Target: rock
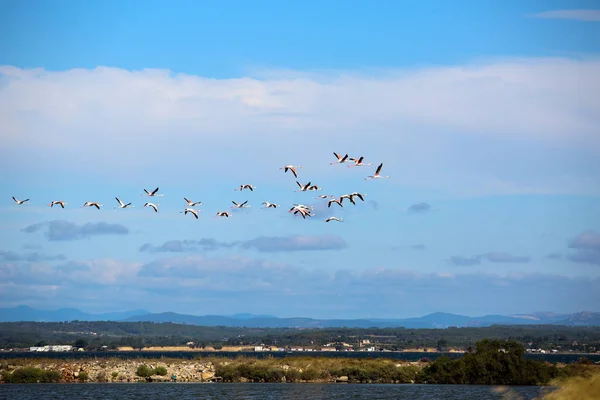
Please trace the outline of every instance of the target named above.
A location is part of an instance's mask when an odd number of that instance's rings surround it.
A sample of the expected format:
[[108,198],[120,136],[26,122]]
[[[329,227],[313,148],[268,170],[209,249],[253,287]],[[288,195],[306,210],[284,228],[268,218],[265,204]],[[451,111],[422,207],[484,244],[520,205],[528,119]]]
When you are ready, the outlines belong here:
[[337,378],[336,377],[336,382],[348,382],[349,379],[348,376],[341,376]]
[[201,373],[201,380],[204,381],[208,381],[212,380],[215,376],[215,372],[213,371],[207,371]]

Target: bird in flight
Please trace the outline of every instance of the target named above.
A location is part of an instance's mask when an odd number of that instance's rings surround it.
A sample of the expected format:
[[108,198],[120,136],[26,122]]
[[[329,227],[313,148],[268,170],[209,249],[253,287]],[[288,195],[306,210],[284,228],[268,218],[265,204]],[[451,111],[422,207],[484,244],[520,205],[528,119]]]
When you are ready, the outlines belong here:
[[343,218],[334,217],[330,217],[326,219],[325,218],[325,222],[335,221],[342,222],[343,222]]
[[373,164],[371,163],[364,163],[363,161],[364,157],[362,155],[361,157],[357,159],[355,158],[349,158],[349,160],[354,162],[354,164],[350,164],[346,167],[364,166],[370,166]]
[[[303,185],[297,181],[296,182],[300,189],[299,191],[302,192],[309,190],[309,189],[311,186],[311,182],[306,183],[308,184]],[[298,192],[297,189],[296,192]]]
[[382,162],[377,168],[375,174],[371,176],[366,177],[365,180],[371,179],[386,178],[390,178],[390,176],[381,176],[380,174],[383,164]]
[[53,201],[47,206],[53,207],[55,205],[59,205],[64,209],[67,202],[60,200],[62,201]]
[[244,185],[239,185],[241,186],[237,189],[234,190],[241,191],[244,189],[250,189],[248,190],[252,191],[257,188],[251,184],[242,184]]
[[99,210],[103,205],[98,203],[99,202],[91,202],[87,201],[82,207],[95,207]]
[[26,204],[28,203],[30,199],[20,200],[16,199],[13,195],[12,199],[16,202],[15,203],[19,205]]
[[115,198],[119,204],[119,206],[114,208],[132,208],[136,207],[131,205],[132,204],[131,202],[126,204],[122,202],[119,198],[115,197]]
[[143,194],[143,195],[155,197],[153,196],[163,196],[163,194],[157,194],[157,193],[159,189],[158,186],[154,191],[150,192],[148,190],[144,189],[145,194]]
[[338,153],[333,152],[334,156],[338,159],[336,160],[338,161],[330,162],[330,165],[338,163],[340,164],[345,162],[348,158],[348,154],[344,154],[346,155],[342,157],[337,154]]
[[251,206],[245,204],[249,201],[247,200],[242,203],[238,203],[234,201],[231,202],[235,205],[230,207],[232,208],[250,208]]
[[202,202],[194,202],[184,197],[184,200],[187,202],[188,206],[192,207],[197,206],[201,206],[203,205]]
[[297,169],[299,169],[303,167],[301,166],[287,165],[281,168],[279,168],[284,170],[284,172],[285,174],[288,170],[292,172],[295,177],[297,178]]
[[158,213],[158,205],[160,204],[156,204],[147,202],[147,203],[144,204],[144,207],[152,207],[156,213],[157,211]]
[[200,210],[196,210],[191,208],[185,208],[185,210],[179,213],[184,213],[184,215],[191,213],[197,220],[198,218],[198,211]]
[[328,208],[330,208],[332,203],[337,203],[340,207],[344,207],[343,206],[342,204],[343,200],[342,198],[338,199],[334,198],[328,201]]

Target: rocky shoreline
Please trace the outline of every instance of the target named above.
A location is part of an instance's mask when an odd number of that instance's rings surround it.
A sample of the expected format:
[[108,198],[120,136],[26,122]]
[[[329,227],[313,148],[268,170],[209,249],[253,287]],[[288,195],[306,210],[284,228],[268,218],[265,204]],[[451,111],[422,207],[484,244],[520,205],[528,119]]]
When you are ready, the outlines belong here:
[[[159,382],[211,382],[219,380],[215,375],[215,365],[210,362],[200,362],[192,360],[146,360],[98,359],[94,360],[78,360],[74,361],[68,360],[32,360],[28,363],[24,363],[23,360],[6,360],[1,370],[11,373],[21,368],[32,367],[47,371],[57,371],[60,375],[60,382],[65,383],[88,382],[98,382],[106,383],[110,382],[121,383],[146,382],[150,381]],[[163,367],[167,370],[167,375],[152,375],[148,377],[140,377],[136,373],[140,365],[145,365],[152,369]]]
[[[47,359],[20,359],[4,360],[0,366],[3,384],[16,370],[28,368],[43,372],[51,372],[55,377],[52,381],[64,383],[81,383],[85,382],[108,383],[167,382],[193,382],[202,383],[231,381],[228,371],[234,370],[241,365],[263,369],[267,372],[282,371],[276,380],[282,382],[318,382],[322,383],[349,382],[349,376],[318,373],[314,371],[323,371],[321,364],[323,360],[307,358],[298,364],[279,360],[270,360],[268,365],[258,366],[257,362],[264,365],[265,360],[256,361],[250,358],[237,359],[197,359],[193,360],[171,359],[131,359],[127,360],[112,358],[108,359],[65,360]],[[410,371],[409,378],[395,383],[411,383],[411,378],[427,364],[422,362],[402,362],[386,360],[378,360],[377,364],[392,366],[396,369]],[[249,382],[274,381],[272,376],[249,378],[239,375],[237,382]],[[146,366],[147,370],[163,372],[141,377],[138,372],[139,366]],[[328,365],[335,360],[327,360]],[[219,372],[225,376],[219,376]]]

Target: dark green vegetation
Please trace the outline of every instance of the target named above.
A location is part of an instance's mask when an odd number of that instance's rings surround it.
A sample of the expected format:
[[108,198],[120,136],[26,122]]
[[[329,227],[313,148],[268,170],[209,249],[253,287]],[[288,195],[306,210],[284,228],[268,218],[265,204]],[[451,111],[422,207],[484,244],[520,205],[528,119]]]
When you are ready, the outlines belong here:
[[469,384],[492,385],[545,385],[560,374],[556,366],[540,361],[527,360],[523,357],[525,350],[520,343],[512,341],[484,340],[477,343],[474,350],[467,353],[459,359],[451,359],[447,357],[441,357],[423,369],[418,378],[418,382],[438,384]]
[[291,357],[280,359],[269,358],[265,359],[260,359],[249,357],[239,357],[233,360],[215,359],[215,375],[221,377],[224,382],[239,382],[243,381],[256,382],[288,382],[315,381],[320,382],[341,381],[367,383],[413,383],[420,371],[420,367],[387,359],[335,359],[324,357]]
[[164,376],[168,373],[166,368],[162,366],[157,367],[153,369],[146,365],[147,364],[143,364],[138,367],[138,368],[135,375],[146,378],[156,375]]
[[29,366],[27,367],[21,368],[11,373],[7,371],[3,371],[1,377],[3,382],[8,383],[52,383],[61,381],[61,375],[58,371],[46,370]]
[[476,342],[485,339],[516,340],[527,348],[556,349],[563,351],[592,352],[600,349],[600,327],[576,327],[552,325],[496,326],[476,328],[420,329],[388,328],[342,328],[324,329],[212,327],[167,323],[133,322],[95,322],[74,321],[70,322],[20,322],[0,323],[0,348],[26,348],[37,345],[54,344],[84,345],[88,350],[101,349],[104,345],[110,350],[122,345],[140,348],[150,346],[181,346],[192,340],[198,347],[209,346],[219,347],[224,345],[249,346],[256,344],[275,345],[279,347],[304,346],[318,347],[330,343],[346,343],[358,347],[358,341],[367,339],[378,349],[399,350],[408,349],[437,348],[442,351],[452,348],[466,350]]

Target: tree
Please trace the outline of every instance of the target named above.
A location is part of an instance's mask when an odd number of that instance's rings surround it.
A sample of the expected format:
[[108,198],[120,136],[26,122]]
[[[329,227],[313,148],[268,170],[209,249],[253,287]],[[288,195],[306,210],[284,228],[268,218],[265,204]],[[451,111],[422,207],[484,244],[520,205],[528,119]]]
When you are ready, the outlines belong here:
[[75,342],[74,346],[77,348],[85,348],[88,346],[88,342],[83,338],[78,338]]

